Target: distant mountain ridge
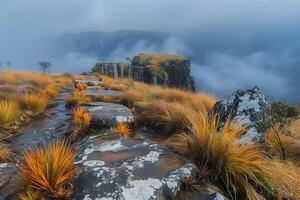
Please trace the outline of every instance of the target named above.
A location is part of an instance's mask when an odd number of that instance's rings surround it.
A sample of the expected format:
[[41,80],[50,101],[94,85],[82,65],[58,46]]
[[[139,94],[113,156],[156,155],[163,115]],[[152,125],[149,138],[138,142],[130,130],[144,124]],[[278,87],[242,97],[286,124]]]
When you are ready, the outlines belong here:
[[167,34],[156,32],[143,31],[127,30],[122,31],[108,32],[93,31],[77,33],[69,33],[49,38],[47,42],[48,49],[49,49],[52,56],[61,56],[67,54],[71,52],[77,52],[86,54],[101,59],[107,58],[111,53],[121,45],[125,48],[130,49],[135,43],[139,41],[143,41],[147,45],[158,45],[162,43],[168,36]]

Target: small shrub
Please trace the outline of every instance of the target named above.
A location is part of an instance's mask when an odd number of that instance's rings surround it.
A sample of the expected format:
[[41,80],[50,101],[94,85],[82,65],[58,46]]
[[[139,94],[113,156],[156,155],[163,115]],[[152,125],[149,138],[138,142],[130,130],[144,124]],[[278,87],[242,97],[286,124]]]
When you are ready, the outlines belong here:
[[71,148],[66,142],[57,141],[50,144],[45,148],[37,147],[24,153],[24,158],[19,164],[19,172],[21,180],[21,184],[25,191],[30,191],[31,197],[33,192],[39,195],[39,199],[47,199],[51,197],[61,198],[65,198],[69,196],[71,192],[72,188],[72,181],[77,173],[77,168],[74,162],[74,152]]
[[6,145],[0,143],[0,161],[7,161],[11,160],[12,152],[12,150]]
[[23,101],[25,108],[26,111],[28,111],[28,113],[33,113],[33,115],[37,115],[43,112],[46,108],[48,101],[48,99],[44,96],[40,94],[27,94],[23,96]]
[[132,136],[132,133],[128,125],[124,123],[121,123],[117,125],[112,128],[113,132],[114,132],[121,135],[125,138],[128,138]]
[[16,120],[19,115],[19,111],[17,107],[14,103],[9,102],[6,100],[0,100],[0,126],[7,126],[9,125]]
[[71,136],[72,139],[75,140],[84,135],[89,131],[91,123],[91,115],[89,112],[85,112],[82,108],[75,108],[77,109],[73,109],[73,121],[74,129]]

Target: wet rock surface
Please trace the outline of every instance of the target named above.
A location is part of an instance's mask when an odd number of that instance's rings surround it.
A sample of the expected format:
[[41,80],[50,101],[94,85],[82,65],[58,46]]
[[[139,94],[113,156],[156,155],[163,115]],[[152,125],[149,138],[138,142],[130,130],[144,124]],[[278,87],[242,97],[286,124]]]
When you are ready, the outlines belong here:
[[133,115],[129,109],[123,105],[111,103],[97,102],[93,102],[91,103],[85,104],[82,107],[84,110],[90,112],[92,117],[92,121],[91,121],[93,128],[99,129],[104,128],[109,128],[120,123],[129,123],[133,122]]
[[118,136],[108,136],[100,136],[90,137],[81,142],[80,149],[80,153],[77,159],[82,171],[76,184],[74,189],[74,193],[71,199],[82,199],[86,200],[103,199],[143,200],[149,199],[172,198],[180,188],[180,179],[186,177],[194,177],[196,168],[168,150],[164,146],[142,138],[135,138],[128,140],[123,139]]
[[267,115],[266,111],[269,104],[263,92],[259,88],[255,87],[255,88],[247,90],[239,90],[234,93],[227,99],[217,102],[212,111],[216,113],[221,113],[221,122],[224,123],[232,114],[233,118],[233,122],[237,122],[244,126],[249,126],[249,128],[245,135],[242,136],[238,142],[238,143],[242,143],[265,142],[265,133],[261,130],[259,128],[256,123],[258,117],[263,117]]
[[123,94],[123,92],[112,90],[108,90],[98,89],[94,87],[89,87],[91,88],[87,88],[85,91],[90,98],[94,101],[98,101],[101,97],[105,96],[109,96],[113,98],[119,96]]

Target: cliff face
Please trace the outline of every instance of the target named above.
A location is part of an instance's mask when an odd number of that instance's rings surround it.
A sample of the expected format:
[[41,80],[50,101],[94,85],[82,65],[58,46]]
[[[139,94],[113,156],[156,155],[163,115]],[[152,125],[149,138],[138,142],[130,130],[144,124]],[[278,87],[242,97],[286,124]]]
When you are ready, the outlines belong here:
[[98,72],[114,77],[127,77],[132,78],[135,80],[142,81],[151,84],[166,85],[170,87],[182,88],[194,91],[195,89],[195,84],[193,78],[190,73],[191,73],[191,69],[190,60],[188,57],[178,55],[156,54],[140,54],[134,57],[130,65],[122,63],[108,62],[101,62],[96,64],[92,71],[94,72]]

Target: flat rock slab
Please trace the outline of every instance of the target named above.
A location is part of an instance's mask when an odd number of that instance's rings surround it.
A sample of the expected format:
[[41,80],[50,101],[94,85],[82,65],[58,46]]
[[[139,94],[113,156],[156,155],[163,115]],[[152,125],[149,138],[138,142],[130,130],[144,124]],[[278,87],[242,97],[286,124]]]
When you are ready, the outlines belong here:
[[123,123],[129,123],[133,122],[134,118],[132,112],[126,107],[120,104],[109,103],[99,102],[93,102],[91,103],[85,104],[81,107],[86,111],[87,111],[91,113],[92,120],[91,122],[93,127],[96,128],[109,128],[118,124]]
[[71,199],[82,200],[118,199],[129,200],[143,200],[163,198],[169,199],[174,197],[175,193],[180,189],[180,179],[186,177],[191,177],[195,175],[196,168],[191,164],[184,161],[178,156],[166,149],[163,146],[141,138],[135,138],[127,140],[115,135],[111,136],[89,137],[82,141],[79,150],[80,154],[77,159],[82,171],[75,185],[73,196]]
[[112,98],[122,95],[124,92],[113,90],[108,90],[98,89],[95,87],[90,87],[85,90],[85,91],[90,98],[94,101],[100,100],[99,99],[99,97],[108,96],[112,97]]
[[99,81],[87,80],[75,80],[74,82],[76,87],[77,84],[85,84],[89,86],[103,86],[103,82]]

